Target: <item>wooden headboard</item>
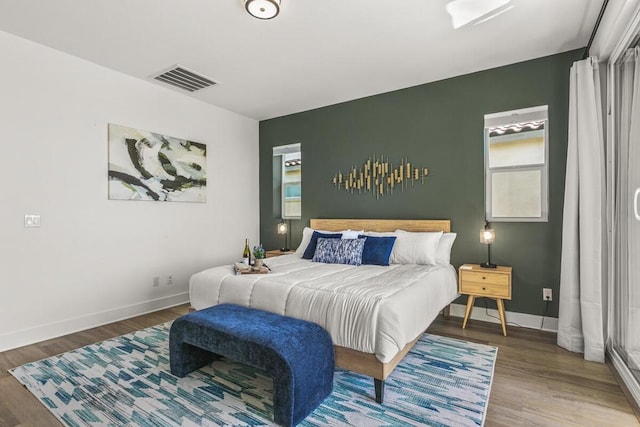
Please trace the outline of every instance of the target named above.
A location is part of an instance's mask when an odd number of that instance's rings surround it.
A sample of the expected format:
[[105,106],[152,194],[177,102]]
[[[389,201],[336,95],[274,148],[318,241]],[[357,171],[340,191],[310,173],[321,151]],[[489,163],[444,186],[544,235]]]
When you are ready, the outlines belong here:
[[359,230],[383,232],[395,231],[397,229],[416,232],[437,231],[450,232],[450,220],[420,220],[398,219],[310,219],[310,227],[318,230],[335,231],[351,229],[352,230]]

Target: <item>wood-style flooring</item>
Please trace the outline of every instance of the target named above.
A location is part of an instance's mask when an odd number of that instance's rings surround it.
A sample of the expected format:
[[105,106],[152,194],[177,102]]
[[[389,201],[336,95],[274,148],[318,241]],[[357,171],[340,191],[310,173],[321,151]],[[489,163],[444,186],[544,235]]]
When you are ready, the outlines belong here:
[[[500,325],[470,320],[465,331],[461,329],[461,319],[453,317],[449,320],[437,319],[427,332],[492,345],[499,348],[485,426],[640,426],[633,407],[627,400],[608,365],[583,361],[580,355],[567,352],[555,345],[555,334],[514,327],[508,327],[508,337],[502,337]],[[188,312],[188,305],[183,305],[9,351],[0,354],[0,426],[60,426],[56,418],[6,371],[10,368],[170,320]]]

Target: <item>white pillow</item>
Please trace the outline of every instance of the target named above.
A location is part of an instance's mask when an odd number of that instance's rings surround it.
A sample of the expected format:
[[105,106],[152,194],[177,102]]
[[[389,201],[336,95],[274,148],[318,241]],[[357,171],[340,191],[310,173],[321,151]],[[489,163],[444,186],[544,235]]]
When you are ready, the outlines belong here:
[[313,229],[309,227],[304,227],[301,242],[295,252],[300,257],[302,257],[310,241],[313,234]]
[[437,248],[436,261],[437,264],[450,264],[450,255],[452,247],[457,235],[456,233],[443,233]]
[[364,230],[352,230],[348,229],[350,230],[346,230],[339,232],[343,234],[342,235],[341,239],[357,239],[359,234],[363,234]]
[[435,264],[437,257],[437,250],[439,242],[444,232],[408,232],[401,230],[396,230],[397,238],[392,251],[390,259],[390,263],[401,264]]

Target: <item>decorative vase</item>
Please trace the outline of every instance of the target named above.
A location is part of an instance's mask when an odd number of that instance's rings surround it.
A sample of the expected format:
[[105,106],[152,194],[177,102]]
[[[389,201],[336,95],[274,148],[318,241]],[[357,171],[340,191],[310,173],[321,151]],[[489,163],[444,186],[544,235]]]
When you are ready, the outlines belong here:
[[263,259],[255,259],[254,261],[254,265],[255,269],[261,269],[263,265]]

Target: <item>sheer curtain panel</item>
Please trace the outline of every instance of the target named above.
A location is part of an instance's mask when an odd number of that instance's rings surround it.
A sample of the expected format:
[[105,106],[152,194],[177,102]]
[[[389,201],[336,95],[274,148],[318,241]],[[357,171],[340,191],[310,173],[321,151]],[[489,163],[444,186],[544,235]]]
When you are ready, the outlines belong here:
[[586,360],[604,362],[605,346],[606,270],[606,219],[605,215],[606,195],[605,190],[604,143],[599,70],[596,57],[574,62],[570,74],[569,126],[563,224],[558,333],[558,345],[574,352],[583,352]]
[[613,347],[623,359],[636,380],[640,380],[640,48],[636,47],[626,51],[621,62],[617,67],[618,95],[618,116],[616,133],[618,142],[616,156],[616,187],[614,233],[616,243],[615,247],[616,253],[614,265],[614,310]]

